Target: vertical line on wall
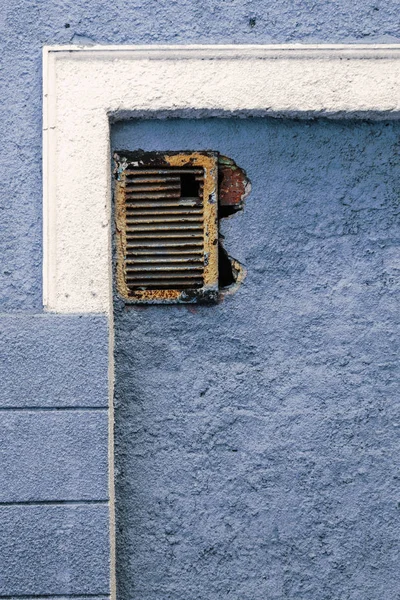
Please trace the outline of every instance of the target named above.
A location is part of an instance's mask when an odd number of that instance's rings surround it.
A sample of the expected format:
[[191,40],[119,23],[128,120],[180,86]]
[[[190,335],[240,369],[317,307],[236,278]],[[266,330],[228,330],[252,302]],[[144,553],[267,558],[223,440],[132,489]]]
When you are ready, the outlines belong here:
[[109,318],[109,353],[108,370],[109,392],[108,432],[108,440],[109,482],[109,525],[110,529],[109,533],[110,539],[110,596],[111,600],[116,600],[116,544],[115,521],[115,492],[114,469],[114,322],[113,311],[110,309]]
[[[110,540],[110,600],[116,600],[116,536],[115,513],[115,484],[114,461],[114,390],[115,374],[114,351],[114,322],[113,299],[113,275],[112,252],[112,240],[113,230],[111,226],[112,218],[111,169],[107,169],[107,211],[109,223],[108,248],[108,292],[109,296],[108,309],[109,336],[108,361],[109,408],[108,417],[108,439],[109,483],[109,524],[110,530],[109,534]],[[103,158],[109,166],[109,158],[111,150],[110,139],[111,132],[109,118],[108,121],[108,134],[107,155]]]
[[55,276],[57,263],[56,248],[56,219],[54,198],[56,188],[55,179],[56,168],[50,164],[54,159],[56,144],[55,118],[56,108],[56,98],[55,87],[56,83],[55,66],[56,56],[45,46],[42,56],[43,62],[42,81],[43,89],[43,121],[42,125],[43,133],[42,167],[43,189],[43,257],[42,264],[43,276],[42,291],[44,308],[54,308],[54,292],[55,286],[51,285],[50,278]]

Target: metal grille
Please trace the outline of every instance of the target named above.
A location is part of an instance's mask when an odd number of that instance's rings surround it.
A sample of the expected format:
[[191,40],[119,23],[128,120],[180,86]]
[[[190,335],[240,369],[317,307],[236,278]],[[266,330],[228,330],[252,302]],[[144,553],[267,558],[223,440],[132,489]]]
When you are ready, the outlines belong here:
[[[126,171],[126,236],[127,240],[126,269],[127,286],[130,290],[139,289],[197,288],[203,286],[204,258],[203,213],[203,187],[204,173],[202,168],[184,169],[145,169],[138,168]],[[196,196],[182,196],[182,179],[191,177],[197,192]]]
[[[187,292],[204,290],[205,286],[210,290],[215,290],[215,282],[211,287],[207,272],[210,256],[210,232],[216,235],[217,227],[209,228],[209,217],[210,209],[206,210],[209,198],[205,200],[204,187],[208,165],[202,165],[200,161],[183,155],[189,163],[181,166],[164,164],[158,166],[148,159],[139,162],[148,164],[136,164],[140,161],[124,161],[125,168],[119,175],[122,198],[117,209],[117,223],[122,231],[122,273],[124,281],[123,294],[126,298],[146,301],[196,301],[197,296]],[[216,225],[216,196],[211,202],[215,207],[214,213]]]

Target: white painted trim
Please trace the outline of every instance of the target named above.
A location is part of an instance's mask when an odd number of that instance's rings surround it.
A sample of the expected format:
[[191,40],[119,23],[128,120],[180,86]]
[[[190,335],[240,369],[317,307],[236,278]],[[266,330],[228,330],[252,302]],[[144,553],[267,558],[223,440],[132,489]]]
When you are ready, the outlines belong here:
[[400,118],[400,45],[368,45],[196,46],[56,46],[44,48],[44,137],[43,160],[44,192],[44,260],[43,271],[44,305],[47,310],[63,313],[78,312],[111,312],[111,297],[109,120],[135,115],[162,117],[172,113],[178,116],[231,115],[254,115],[299,117],[304,118],[319,116],[347,118],[396,119]]
[[400,45],[358,46],[330,45],[325,46],[139,46],[79,47],[73,46],[45,47],[43,54],[43,91],[44,95],[43,134],[44,259],[43,270],[44,305],[47,310],[63,313],[106,312],[109,317],[109,474],[110,510],[110,579],[112,600],[116,598],[115,569],[115,511],[113,457],[113,388],[114,384],[111,241],[111,194],[109,140],[109,120],[136,115],[160,117],[173,113],[178,116],[235,115],[295,116],[303,118],[319,116],[349,118],[398,119],[400,115]]

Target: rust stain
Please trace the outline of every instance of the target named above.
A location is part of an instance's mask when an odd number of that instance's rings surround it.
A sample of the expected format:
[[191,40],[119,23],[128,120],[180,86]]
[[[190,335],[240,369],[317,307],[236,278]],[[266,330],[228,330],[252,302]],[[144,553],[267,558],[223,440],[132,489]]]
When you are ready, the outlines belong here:
[[151,301],[157,303],[161,301],[165,302],[172,301],[178,301],[182,293],[182,290],[134,290],[134,296],[129,295],[127,299],[132,299],[132,297],[139,301]]
[[[177,303],[216,302],[218,293],[218,211],[217,195],[218,177],[217,154],[209,152],[159,153],[127,153],[115,154],[115,179],[117,258],[117,272],[116,277],[118,292],[127,302],[158,303]],[[202,209],[203,223],[203,244],[202,253],[203,259],[202,286],[184,289],[153,289],[145,289],[145,285],[136,287],[129,284],[127,269],[127,258],[128,252],[127,235],[128,223],[126,206],[130,189],[127,176],[137,172],[144,183],[146,174],[150,172],[153,178],[156,170],[157,182],[162,180],[165,174],[193,173],[196,168],[202,181],[199,187],[201,201],[197,213]],[[175,192],[167,193],[165,187],[160,186],[163,198],[179,198],[180,194]],[[136,199],[141,200],[140,189],[136,185]],[[157,200],[157,191],[153,185],[152,190],[153,198]],[[189,259],[187,268],[189,273],[191,268]],[[164,214],[158,209],[155,214]],[[156,271],[160,274],[160,265]],[[138,236],[136,242],[142,237]]]
[[122,173],[116,182],[115,193],[116,206],[115,211],[117,247],[117,261],[116,278],[117,288],[120,294],[125,298],[129,296],[129,290],[126,283],[126,276],[125,259],[127,250],[126,233],[126,226],[125,228],[126,218],[125,189],[125,174]]

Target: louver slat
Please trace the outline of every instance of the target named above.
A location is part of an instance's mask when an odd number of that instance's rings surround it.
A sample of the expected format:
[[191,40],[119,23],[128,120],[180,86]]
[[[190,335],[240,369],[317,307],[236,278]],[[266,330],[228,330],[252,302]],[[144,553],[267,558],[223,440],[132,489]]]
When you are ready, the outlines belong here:
[[[133,247],[128,248],[126,255],[126,272],[128,289],[167,287],[185,289],[202,287],[203,283],[204,258],[203,252],[196,265],[182,254],[181,262],[176,263],[176,253],[171,257],[168,247],[164,247],[163,254],[155,258],[153,252],[153,244],[165,240],[166,236],[175,240],[177,234],[184,243],[192,240],[193,236],[203,239],[203,203],[200,194],[192,199],[192,206],[188,206],[181,190],[181,175],[188,171],[180,171],[178,176],[177,170],[162,171],[164,178],[160,179],[160,171],[151,171],[146,168],[128,171],[126,181],[127,199],[126,228],[127,240],[141,239],[140,256]],[[171,198],[179,200],[173,214],[161,210],[165,201]],[[147,212],[143,213],[143,209],[134,205],[135,200],[144,201]],[[196,170],[195,174],[202,178],[202,170]],[[153,203],[158,204],[153,209]]]
[[[217,237],[215,196],[213,206],[210,201],[211,195],[204,199],[205,177],[211,177],[211,185],[215,191],[216,181],[216,156],[202,155],[198,160],[199,166],[162,166],[158,168],[134,165],[125,159],[125,167],[117,185],[117,229],[120,233],[119,242],[119,259],[117,277],[118,286],[125,298],[135,301],[153,301],[157,302],[186,301],[185,291],[212,292],[215,299],[216,283],[214,271],[212,282],[210,276],[210,258],[215,263]],[[209,166],[215,165],[214,172]]]

